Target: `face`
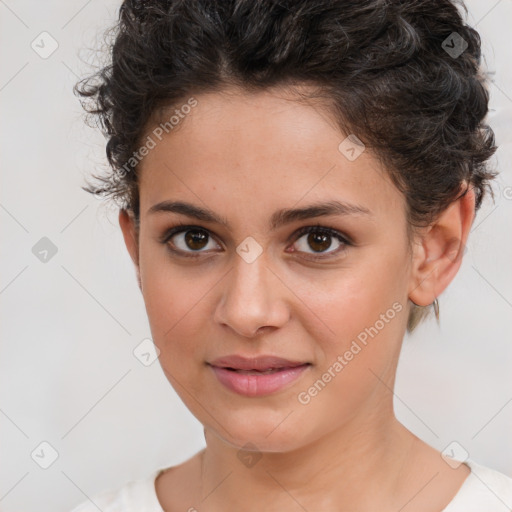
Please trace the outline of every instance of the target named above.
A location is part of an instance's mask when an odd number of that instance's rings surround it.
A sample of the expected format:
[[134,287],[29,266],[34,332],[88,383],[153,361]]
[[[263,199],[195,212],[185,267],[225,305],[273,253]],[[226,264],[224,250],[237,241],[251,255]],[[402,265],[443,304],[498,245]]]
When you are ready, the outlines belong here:
[[[356,159],[358,149],[347,139],[322,107],[297,101],[292,94],[274,90],[255,94],[235,91],[194,96],[197,103],[179,122],[178,128],[157,137],[148,132],[156,142],[140,164],[140,222],[136,262],[154,343],[160,349],[160,366],[182,400],[204,426],[237,448],[249,442],[266,451],[290,451],[349,425],[360,425],[371,418],[377,421],[390,413],[393,378],[406,321],[411,256],[408,247],[405,200],[374,156],[366,149]],[[241,362],[230,355],[248,359]]]

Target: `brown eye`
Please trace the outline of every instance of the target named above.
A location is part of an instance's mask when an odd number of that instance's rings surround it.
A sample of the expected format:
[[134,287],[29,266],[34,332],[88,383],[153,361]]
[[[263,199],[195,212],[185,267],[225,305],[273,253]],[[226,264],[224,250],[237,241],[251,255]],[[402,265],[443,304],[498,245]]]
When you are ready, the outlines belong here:
[[218,249],[219,245],[214,240],[211,236],[208,231],[202,228],[191,226],[179,226],[172,229],[167,233],[161,243],[167,244],[172,251],[178,253],[185,253],[185,255],[205,252],[210,249]]
[[310,232],[307,236],[307,242],[308,246],[312,248],[316,252],[325,252],[332,244],[332,237],[323,233],[314,232]]
[[184,241],[185,245],[189,248],[193,250],[199,250],[203,248],[207,245],[208,236],[205,232],[196,230],[190,230],[185,232]]
[[[319,226],[308,226],[303,228],[297,233],[295,245],[297,248],[295,252],[301,252],[310,255],[309,259],[320,259],[330,257],[346,250],[347,246],[351,245],[349,241],[337,231],[332,229]],[[334,250],[329,251],[333,246]]]

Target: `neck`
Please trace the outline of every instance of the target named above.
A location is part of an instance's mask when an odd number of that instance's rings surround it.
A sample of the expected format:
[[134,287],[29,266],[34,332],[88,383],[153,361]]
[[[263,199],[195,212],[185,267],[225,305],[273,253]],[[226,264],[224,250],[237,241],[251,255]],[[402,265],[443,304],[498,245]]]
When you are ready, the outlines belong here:
[[400,477],[411,457],[411,448],[417,438],[397,421],[389,406],[383,421],[383,410],[367,413],[363,418],[354,418],[336,430],[329,432],[312,442],[293,451],[282,453],[264,452],[255,464],[244,465],[238,457],[238,450],[206,429],[205,434],[207,446],[202,453],[201,468],[202,475],[200,493],[208,510],[223,510],[223,506],[228,502],[233,510],[238,505],[245,511],[260,510],[265,503],[272,504],[272,509],[288,510],[294,504],[309,510],[332,510],[379,509],[390,497],[398,495]]

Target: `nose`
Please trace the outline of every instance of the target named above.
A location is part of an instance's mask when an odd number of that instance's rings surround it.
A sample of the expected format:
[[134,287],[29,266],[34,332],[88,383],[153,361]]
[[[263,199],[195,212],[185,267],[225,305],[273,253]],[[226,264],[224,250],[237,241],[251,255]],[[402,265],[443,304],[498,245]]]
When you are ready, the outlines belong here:
[[269,265],[263,254],[254,261],[249,263],[237,255],[234,261],[234,267],[228,274],[223,282],[222,296],[216,308],[214,320],[217,324],[229,327],[239,335],[248,338],[276,329],[285,325],[289,318],[289,309],[286,299],[287,288]]

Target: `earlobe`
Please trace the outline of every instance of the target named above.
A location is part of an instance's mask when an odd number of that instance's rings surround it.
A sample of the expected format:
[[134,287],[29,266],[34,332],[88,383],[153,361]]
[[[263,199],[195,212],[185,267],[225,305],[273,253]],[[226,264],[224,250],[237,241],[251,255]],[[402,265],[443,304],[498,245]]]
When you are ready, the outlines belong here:
[[432,224],[423,230],[417,235],[413,249],[414,253],[409,298],[415,305],[426,306],[433,303],[454,278],[460,267],[465,250],[466,243],[475,214],[475,194],[473,188],[469,188],[460,198],[455,201],[444,211],[438,217]]
[[134,264],[136,272],[136,275],[139,287],[142,292],[142,287],[141,283],[139,261],[138,234],[138,228],[133,213],[127,210],[121,209],[119,213],[119,222],[126,247]]

